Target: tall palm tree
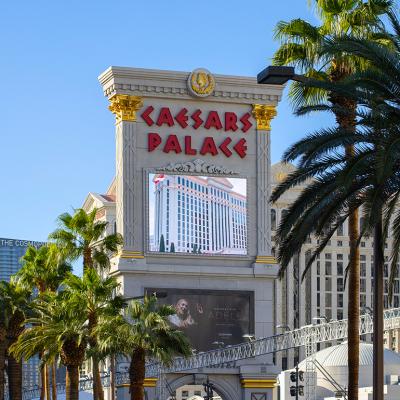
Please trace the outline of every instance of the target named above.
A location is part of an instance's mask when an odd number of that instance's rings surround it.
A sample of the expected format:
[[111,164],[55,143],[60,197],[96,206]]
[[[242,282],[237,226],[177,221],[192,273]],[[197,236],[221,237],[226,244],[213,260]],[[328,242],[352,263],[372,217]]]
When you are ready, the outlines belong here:
[[[120,353],[125,355],[131,358],[129,370],[130,382],[130,390],[131,400],[144,400],[144,395],[145,363],[146,357],[156,358],[162,362],[167,364],[172,361],[174,356],[190,356],[192,352],[190,344],[184,333],[171,327],[168,317],[176,312],[170,306],[158,304],[156,296],[149,297],[145,296],[143,301],[132,301],[129,305],[125,317],[121,315],[111,318],[106,319],[99,328],[102,348],[116,347],[120,349]],[[114,328],[115,335],[102,334],[108,332]]]
[[3,333],[0,338],[1,342],[0,349],[0,383],[2,380],[2,393],[4,397],[4,379],[5,359],[7,356],[7,372],[9,387],[9,397],[14,400],[22,400],[22,363],[13,356],[9,351],[10,346],[16,342],[25,329],[24,324],[25,319],[29,312],[29,305],[30,291],[19,284],[13,277],[10,282],[0,281],[0,293],[1,319],[0,324]]
[[[317,253],[328,241],[339,224],[350,215],[352,209],[362,205],[365,221],[365,232],[373,232],[374,240],[374,400],[383,400],[383,287],[384,243],[387,233],[393,222],[393,247],[391,273],[391,281],[397,276],[400,239],[400,141],[400,119],[399,115],[400,105],[399,89],[400,69],[400,25],[395,14],[388,13],[393,25],[394,34],[384,34],[393,43],[392,50],[371,41],[349,37],[334,41],[327,46],[327,51],[341,52],[364,58],[368,63],[368,69],[354,73],[341,83],[334,86],[318,82],[310,83],[319,89],[325,88],[352,99],[362,106],[358,112],[357,131],[336,129],[321,131],[307,137],[294,145],[286,152],[284,159],[288,161],[299,159],[299,169],[274,190],[273,198],[277,198],[289,188],[312,177],[316,178],[302,193],[290,209],[279,229],[279,236],[283,241],[280,248],[291,253],[301,246],[308,229],[303,226],[312,224],[314,231],[323,238],[307,266],[314,260]],[[345,138],[346,145],[353,145],[354,151],[353,159],[346,159],[339,147]],[[330,105],[319,105],[305,110],[320,109],[333,110]],[[287,257],[282,250],[279,257],[287,262]]]
[[109,268],[110,264],[109,257],[109,253],[115,253],[123,242],[120,234],[107,234],[107,230],[108,222],[96,220],[98,209],[94,209],[87,214],[84,209],[76,209],[73,215],[66,213],[59,216],[58,220],[60,227],[49,235],[49,239],[54,240],[65,253],[67,259],[73,261],[83,256],[83,266],[84,270],[91,268]]
[[[97,208],[88,213],[81,209],[75,210],[74,214],[65,213],[60,215],[58,219],[60,227],[49,235],[49,239],[54,240],[63,251],[68,260],[74,261],[81,257],[83,258],[83,270],[98,268],[103,269],[110,267],[110,254],[115,253],[123,242],[121,234],[116,233],[107,235],[107,230],[108,222],[96,220]],[[101,382],[100,372],[94,379],[95,382]],[[102,400],[102,397],[95,398],[95,400]]]
[[[323,44],[327,38],[345,34],[372,39],[381,27],[380,16],[391,8],[392,2],[388,0],[316,0],[314,3],[322,22],[318,27],[300,19],[278,23],[275,34],[282,44],[274,56],[274,64],[279,65],[292,65],[299,69],[307,77],[324,81],[337,82],[342,80],[352,72],[363,67],[362,61],[357,57],[339,53],[331,54],[323,53]],[[349,400],[354,400],[358,398],[359,351],[359,317],[360,313],[359,286],[359,277],[360,273],[358,244],[357,239],[359,235],[358,224],[358,210],[354,209],[349,216],[349,233],[350,251],[349,284],[352,288],[348,301],[348,369],[349,385],[348,392]],[[337,124],[344,129],[354,131],[356,110],[356,104],[352,98],[347,98],[314,86],[305,86],[295,82],[291,87],[290,96],[294,105],[299,106],[317,103],[326,98],[332,103]],[[346,158],[351,158],[355,151],[349,144],[346,148]]]
[[85,305],[78,303],[71,303],[68,298],[63,293],[57,294],[47,293],[34,301],[34,307],[37,314],[25,321],[32,325],[24,331],[19,337],[17,341],[12,345],[10,350],[13,355],[19,359],[29,359],[39,352],[46,348],[44,359],[53,357],[58,354],[63,365],[65,365],[67,371],[66,382],[66,400],[79,400],[79,369],[85,357],[87,345],[88,333],[87,320],[85,312]]
[[104,394],[100,377],[99,362],[99,353],[97,333],[96,329],[99,323],[99,319],[105,316],[113,316],[119,314],[124,303],[122,297],[114,295],[119,285],[114,277],[103,278],[93,269],[87,269],[81,278],[70,273],[64,281],[66,295],[70,296],[71,303],[81,303],[85,305],[85,312],[88,318],[88,331],[89,335],[88,342],[91,352],[92,365],[93,371],[93,395],[94,399],[104,399]]
[[[67,263],[56,244],[51,243],[38,249],[32,246],[28,247],[26,252],[21,259],[22,265],[21,269],[17,272],[16,277],[22,284],[31,289],[37,289],[39,296],[47,291],[56,292],[62,282],[65,278],[67,273],[72,270],[71,265]],[[45,364],[41,369],[41,379],[42,383],[41,390],[41,398],[45,397],[50,400],[50,392],[48,364]],[[56,364],[53,360],[52,367],[52,399],[56,400]]]

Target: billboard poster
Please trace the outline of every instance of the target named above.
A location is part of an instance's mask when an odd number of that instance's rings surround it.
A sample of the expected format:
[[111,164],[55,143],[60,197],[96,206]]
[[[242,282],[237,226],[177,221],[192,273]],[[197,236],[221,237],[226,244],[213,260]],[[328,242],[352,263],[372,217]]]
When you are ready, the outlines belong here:
[[196,254],[247,255],[247,180],[240,178],[232,178],[205,176],[149,174],[149,218],[148,222],[149,242],[149,251],[154,252],[189,253]]
[[205,351],[215,349],[219,347],[237,344],[245,341],[243,335],[254,333],[254,292],[244,291],[202,290],[173,289],[147,288],[145,293],[162,293],[163,297],[159,296],[159,303],[173,306],[176,312],[169,319],[172,326],[186,333],[194,349],[198,351]]

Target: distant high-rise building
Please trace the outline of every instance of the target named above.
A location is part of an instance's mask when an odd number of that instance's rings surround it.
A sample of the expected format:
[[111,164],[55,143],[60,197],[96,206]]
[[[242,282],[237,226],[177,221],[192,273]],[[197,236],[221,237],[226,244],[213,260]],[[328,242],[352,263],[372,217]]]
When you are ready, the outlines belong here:
[[153,179],[155,189],[154,194],[155,198],[154,233],[150,249],[157,252],[160,248],[160,241],[164,240],[165,251],[171,251],[172,244],[174,252],[200,252],[206,254],[247,254],[247,200],[245,195],[238,193],[230,180],[226,178],[170,175],[155,175]]
[[[348,317],[347,313],[349,284],[345,285],[346,268],[348,264],[350,252],[348,233],[348,221],[340,225],[319,256],[314,262],[302,281],[302,277],[308,258],[319,243],[318,238],[312,234],[308,239],[297,256],[291,261],[281,279],[276,281],[276,325],[292,329],[326,320],[340,320]],[[361,313],[371,312],[373,307],[373,237],[365,235],[360,242],[360,309]],[[393,289],[393,302],[390,306],[388,294],[390,270],[390,255],[394,244],[390,230],[385,246],[384,285],[384,308],[400,307],[400,269],[396,272]],[[303,184],[287,191],[271,208],[271,229],[274,234],[287,210],[307,185]],[[304,348],[299,348],[277,353],[277,365],[284,370],[294,367],[298,360],[305,359]],[[272,166],[272,188],[276,187],[289,174],[295,171],[295,165],[278,163]],[[385,332],[385,347],[400,353],[400,331]],[[318,350],[337,344],[335,341],[318,344]],[[359,226],[361,231],[364,219],[360,211]],[[371,335],[366,335],[362,340],[371,341]]]
[[[21,267],[20,259],[25,253],[28,247],[31,246],[38,248],[46,244],[45,242],[41,242],[25,240],[4,238],[0,238],[0,281],[9,281],[11,276],[16,273]],[[36,356],[23,365],[23,384],[26,388],[35,386],[39,384],[39,358]]]

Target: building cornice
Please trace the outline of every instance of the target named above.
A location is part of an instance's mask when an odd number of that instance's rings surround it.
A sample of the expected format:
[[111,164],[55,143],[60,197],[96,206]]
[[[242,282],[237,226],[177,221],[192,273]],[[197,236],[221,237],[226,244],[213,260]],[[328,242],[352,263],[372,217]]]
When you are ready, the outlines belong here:
[[276,105],[281,98],[283,87],[282,85],[264,85],[258,84],[256,78],[249,77],[221,75],[215,74],[215,89],[212,95],[205,98],[194,98],[189,92],[187,86],[187,82],[190,72],[185,72],[119,67],[112,66],[100,75],[99,79],[106,97],[110,98],[118,94],[122,94],[147,98],[155,97],[160,98],[175,98],[186,99],[209,102],[224,102],[246,104],[252,104],[256,103]]

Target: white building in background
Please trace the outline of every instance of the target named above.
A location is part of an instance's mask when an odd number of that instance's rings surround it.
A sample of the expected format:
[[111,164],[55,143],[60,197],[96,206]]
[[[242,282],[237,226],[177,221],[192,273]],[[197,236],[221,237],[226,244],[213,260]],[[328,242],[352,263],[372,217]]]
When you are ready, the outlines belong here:
[[247,254],[247,205],[246,196],[234,191],[234,185],[226,178],[191,176],[169,175],[160,174],[153,177],[155,202],[154,209],[154,239],[150,243],[150,251],[160,251],[160,243],[163,239],[165,251],[212,254]]
[[[292,329],[318,322],[318,318],[333,320],[339,320],[347,317],[348,285],[344,286],[345,272],[349,258],[348,224],[344,223],[333,236],[324,250],[313,264],[305,279],[301,282],[301,277],[305,267],[307,258],[317,245],[317,240],[311,236],[298,256],[292,261],[282,279],[276,281],[276,325]],[[365,237],[360,243],[360,305],[362,313],[371,312],[373,305],[373,241],[371,237]],[[275,204],[271,208],[271,221],[272,237],[286,210],[304,188],[303,185],[290,190]],[[297,359],[302,360],[304,356],[304,349],[277,353],[276,358],[277,365],[284,370],[294,367]],[[295,169],[294,165],[279,163],[272,165],[272,189],[288,174]],[[385,308],[389,308],[388,293],[388,282],[390,271],[389,259],[392,247],[390,234],[385,247],[385,255],[386,259],[384,275],[385,294],[384,301]],[[388,335],[385,339],[387,348],[400,352],[399,332]],[[392,307],[400,307],[399,273],[395,280],[393,302]],[[337,343],[318,344],[318,350],[331,346]],[[371,337],[361,338],[370,342]],[[360,226],[363,223],[360,217]]]
[[[314,360],[318,363],[319,367],[316,371],[316,400],[325,400],[344,399],[339,395],[348,388],[348,373],[347,369],[348,361],[348,347],[346,342],[317,352],[314,356]],[[398,400],[400,397],[400,388],[399,384],[400,374],[400,356],[395,352],[385,349],[384,354],[384,386],[385,400]],[[372,344],[361,343],[360,348],[359,391],[359,400],[372,400],[373,347]],[[290,387],[295,385],[290,379],[290,373],[295,370],[282,371],[279,376],[280,400],[291,400],[295,398],[290,395]],[[304,360],[299,365],[299,370],[306,371],[306,361]],[[304,386],[305,381],[298,383]]]

